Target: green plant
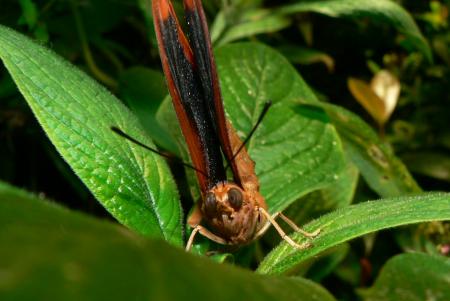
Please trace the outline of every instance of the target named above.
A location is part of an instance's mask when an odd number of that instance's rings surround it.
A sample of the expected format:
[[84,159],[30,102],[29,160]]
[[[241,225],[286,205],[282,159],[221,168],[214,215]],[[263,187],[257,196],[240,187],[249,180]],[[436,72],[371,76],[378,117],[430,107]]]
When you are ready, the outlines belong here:
[[[243,135],[251,129],[263,103],[268,99],[274,100],[274,107],[248,145],[249,154],[255,160],[262,191],[272,213],[283,209],[298,222],[306,223],[305,230],[323,230],[309,249],[300,251],[274,239],[266,239],[232,254],[224,252],[201,258],[182,252],[185,228],[182,206],[174,177],[164,159],[113,134],[109,127],[116,126],[147,144],[154,143],[188,160],[178,125],[165,91],[160,73],[143,68],[130,69],[117,80],[103,80],[111,89],[115,89],[131,110],[110,92],[53,52],[10,29],[0,25],[0,58],[50,140],[75,173],[116,220],[131,230],[65,209],[0,182],[0,258],[8,259],[0,262],[0,295],[2,300],[52,299],[56,300],[151,299],[157,300],[194,299],[322,300],[349,299],[357,296],[337,289],[334,297],[321,285],[304,278],[320,281],[335,276],[340,282],[358,288],[364,281],[365,265],[359,262],[349,241],[361,236],[363,260],[370,257],[376,241],[375,232],[383,229],[425,222],[450,220],[450,193],[424,193],[403,164],[394,154],[391,146],[357,115],[342,107],[320,100],[287,59],[276,50],[261,43],[252,42],[227,44],[232,41],[264,33],[273,33],[291,25],[297,13],[311,11],[335,17],[367,18],[372,21],[386,21],[403,34],[402,46],[431,62],[431,49],[409,14],[392,1],[337,1],[331,0],[293,3],[270,9],[262,8],[260,1],[226,1],[212,26],[212,34],[218,46],[216,56],[226,110],[235,127]],[[448,226],[442,222],[411,228],[396,229],[390,239],[399,247],[385,254],[386,259],[403,250],[427,251],[432,254],[403,254],[388,260],[373,287],[356,291],[360,299],[367,300],[411,300],[422,298],[425,284],[430,298],[447,300],[449,259],[442,256],[448,243]],[[185,204],[198,196],[191,172],[186,170],[189,193],[181,192]],[[221,248],[202,239],[193,251],[207,256]],[[431,275],[434,281],[421,282],[414,277],[395,277],[406,273]],[[38,38],[43,27],[36,19],[25,18]],[[210,259],[223,263],[229,261],[246,268],[255,267],[256,273],[214,263]],[[90,60],[86,67],[99,80],[105,79]],[[278,48],[294,63],[296,59],[289,55],[296,44]],[[384,199],[369,202],[375,192]],[[408,271],[412,261],[421,269]],[[207,8],[212,12],[217,5],[212,0]],[[270,45],[272,36],[259,40]],[[85,52],[88,46],[87,39],[82,39]],[[156,84],[150,90],[146,81]],[[304,239],[294,234],[294,239]]]

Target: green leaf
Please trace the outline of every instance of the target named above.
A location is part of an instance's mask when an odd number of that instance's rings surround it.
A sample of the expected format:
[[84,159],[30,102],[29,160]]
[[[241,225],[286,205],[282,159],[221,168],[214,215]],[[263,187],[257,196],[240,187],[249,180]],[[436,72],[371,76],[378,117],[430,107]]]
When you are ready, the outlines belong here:
[[[328,121],[325,113],[315,115],[315,112],[296,112],[299,99],[312,103],[318,102],[315,96],[296,71],[285,58],[269,47],[255,43],[241,43],[222,47],[216,52],[216,57],[226,111],[241,138],[245,137],[251,130],[255,124],[265,103],[271,99],[273,105],[247,146],[250,156],[256,163],[256,171],[260,181],[261,191],[272,213],[284,210],[292,203],[308,193],[325,187],[337,180],[344,165],[344,160],[340,142],[333,126]],[[169,109],[170,104],[165,103],[158,114],[158,120],[175,135],[180,144],[184,144],[173,110]]]
[[34,43],[24,36],[4,27],[0,27],[0,57],[46,133],[62,156],[105,208],[123,224],[145,235],[162,238],[180,245],[182,241],[181,211],[175,184],[165,163],[161,158],[129,142],[113,133],[109,127],[117,126],[134,137],[147,144],[152,145],[138,121],[121,102],[94,81],[50,51]]
[[226,29],[227,23],[225,12],[223,10],[218,13],[217,14],[214,20],[213,24],[211,24],[210,31],[211,40],[214,45],[216,42]]
[[336,182],[320,190],[312,192],[290,206],[284,213],[296,223],[296,224],[301,225],[310,220],[336,209],[348,206],[353,201],[359,177],[359,171],[349,158],[346,158],[346,166],[338,177]]
[[362,290],[361,293],[364,301],[395,301],[399,300],[408,301],[421,301],[425,300],[442,301],[448,300],[450,293],[450,259],[439,256],[432,256],[425,254],[418,253],[414,254],[403,254],[390,259],[382,269],[378,278],[373,286],[366,290]]
[[360,0],[356,1],[352,0],[318,0],[316,1],[304,1],[293,4],[287,5],[277,10],[277,13],[284,14],[288,14],[304,12],[314,12],[326,15],[332,17],[368,18],[383,24],[388,24],[396,28],[400,33],[404,34],[410,43],[418,50],[422,52],[429,61],[432,61],[432,53],[428,43],[420,31],[410,14],[398,4],[393,1],[387,0]]
[[[356,190],[357,185],[359,178],[359,172],[355,165],[346,157],[346,166],[341,173],[335,183],[331,184],[324,188],[313,192],[301,198],[286,209],[283,213],[298,225],[303,225],[308,222],[323,215],[339,208],[348,206],[352,203]],[[340,249],[335,251],[330,250],[329,254],[323,254],[322,262],[307,262],[298,268],[296,275],[304,275],[312,269],[312,271],[307,278],[317,280],[325,276],[332,271],[331,265],[335,263],[338,264],[338,259],[342,253]],[[265,240],[270,242],[273,247],[277,245],[281,239],[278,233],[272,227],[266,235]]]
[[273,15],[271,12],[263,10],[265,11],[258,11],[257,16],[246,21],[235,25],[228,29],[217,43],[218,45],[222,45],[241,39],[259,34],[266,33],[276,32],[283,29],[287,27],[291,24],[291,20],[283,16],[277,15]]
[[22,10],[22,14],[21,19],[19,23],[28,25],[29,29],[35,27],[38,21],[39,15],[39,13],[35,3],[31,0],[20,0],[18,1],[20,5]]
[[340,107],[329,104],[321,103],[319,106],[324,109],[336,127],[344,144],[344,148],[353,162],[359,169],[362,175],[370,187],[382,197],[389,197],[402,195],[413,192],[414,193],[422,191],[405,166],[394,154],[390,146],[382,141],[370,126],[355,114]]
[[334,301],[335,300],[324,288],[306,279],[262,276],[227,265],[220,265],[209,259],[192,255],[158,240],[148,240],[129,231],[118,225],[96,220],[49,203],[4,184],[0,183],[0,257],[8,260],[0,260],[0,297],[1,301],[26,300],[86,300],[217,300],[262,300]]
[[[441,220],[450,220],[450,194],[438,193],[428,193],[417,195],[362,203],[337,210],[314,221],[305,226],[305,231],[313,231],[317,229],[321,229],[320,235],[312,240],[313,246],[307,249],[299,251],[284,242],[270,253],[261,264],[258,271],[264,274],[276,274],[285,273],[293,269],[299,264],[316,256],[322,252],[343,242],[380,230],[399,226],[423,222]],[[305,242],[305,238],[298,234],[294,234],[291,238],[300,243]]]
[[272,213],[281,211],[307,193],[323,188],[336,181],[345,164],[340,141],[333,126],[326,119],[324,115],[317,116],[295,113],[298,98],[310,103],[318,102],[316,97],[294,68],[279,53],[264,45],[252,43],[244,43],[222,47],[217,52],[217,61],[225,107],[233,124],[243,139],[252,129],[266,101],[271,100],[273,105],[255,134],[247,145],[250,156],[256,163],[256,172],[259,177],[262,193]]

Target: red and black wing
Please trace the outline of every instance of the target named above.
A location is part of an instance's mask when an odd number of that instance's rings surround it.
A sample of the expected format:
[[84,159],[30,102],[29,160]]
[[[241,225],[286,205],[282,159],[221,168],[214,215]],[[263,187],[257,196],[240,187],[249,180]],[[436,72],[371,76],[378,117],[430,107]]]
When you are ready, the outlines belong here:
[[[202,193],[204,193],[220,182],[226,181],[226,173],[224,169],[217,130],[215,113],[211,113],[210,97],[214,97],[214,77],[211,72],[214,62],[210,59],[205,59],[211,52],[202,53],[205,49],[201,41],[196,40],[197,33],[191,33],[196,31],[198,24],[189,24],[191,35],[194,35],[194,53],[180,26],[170,1],[166,0],[153,0],[153,13],[162,64],[173,102],[190,154],[193,165],[202,172],[197,171],[197,176]],[[194,13],[193,1],[185,1],[185,6],[189,14]],[[204,17],[202,10],[200,19]]]
[[189,33],[189,38],[193,47],[194,57],[199,70],[199,74],[209,113],[214,123],[215,130],[220,140],[222,150],[233,171],[234,180],[236,184],[241,185],[241,176],[235,160],[233,150],[236,150],[241,145],[232,146],[228,131],[218,77],[208,28],[203,8],[200,0],[183,0],[184,4]]

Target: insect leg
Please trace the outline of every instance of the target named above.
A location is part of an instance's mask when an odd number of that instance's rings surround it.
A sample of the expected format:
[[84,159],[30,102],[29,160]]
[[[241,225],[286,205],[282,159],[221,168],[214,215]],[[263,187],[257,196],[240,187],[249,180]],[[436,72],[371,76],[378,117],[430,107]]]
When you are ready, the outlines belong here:
[[280,226],[270,214],[263,208],[259,207],[258,209],[260,213],[264,215],[270,223],[271,224],[272,224],[283,240],[284,240],[288,243],[293,247],[301,250],[307,248],[311,246],[311,244],[307,242],[302,244],[299,244],[293,241],[283,230]]
[[185,249],[188,253],[191,249],[194,241],[195,236],[199,233],[209,239],[217,243],[226,245],[228,242],[222,238],[214,234],[207,229],[200,225],[197,225],[191,234]]
[[[309,238],[313,238],[320,234],[321,230],[322,229],[317,229],[317,230],[311,233],[301,229],[291,220],[281,212],[278,212],[272,215],[272,219],[274,220],[279,217],[280,217],[296,232],[300,233],[306,237]],[[256,233],[255,238],[257,238],[263,235],[271,225],[270,221],[269,221]]]
[[281,212],[277,213],[277,215],[278,216],[279,216],[295,231],[305,236],[305,237],[312,238],[316,237],[320,233],[321,229],[317,229],[317,230],[311,233],[301,229],[291,220],[287,217]]
[[202,226],[199,226],[195,227],[190,236],[185,249],[187,253],[188,252],[191,250],[193,243],[194,239],[196,235],[200,230],[200,227]]
[[[268,229],[271,225],[270,221],[267,221],[263,227],[255,234],[255,239],[257,239],[263,235]],[[272,219],[274,220],[278,217],[279,213],[279,212],[273,215],[272,214]],[[259,212],[259,207],[258,210]]]

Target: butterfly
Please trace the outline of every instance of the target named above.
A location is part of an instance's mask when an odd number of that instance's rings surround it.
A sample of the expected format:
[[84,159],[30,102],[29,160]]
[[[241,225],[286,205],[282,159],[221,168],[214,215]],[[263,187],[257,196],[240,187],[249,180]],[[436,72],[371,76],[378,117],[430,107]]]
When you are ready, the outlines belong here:
[[[306,233],[281,213],[270,215],[264,198],[259,191],[260,186],[255,171],[255,164],[244,147],[247,141],[242,141],[225,115],[220,86],[205,14],[200,0],[183,0],[189,40],[183,32],[171,2],[167,0],[153,0],[152,11],[162,65],[172,100],[197,178],[201,193],[201,198],[187,222],[193,229],[185,250],[190,250],[197,232],[217,243],[229,245],[246,245],[263,234],[272,223],[283,239],[296,248],[306,248],[308,243],[300,245],[287,236],[275,220],[279,216],[287,222],[294,230],[299,231],[308,236],[314,236],[319,233]],[[270,107],[269,101],[265,106],[257,123],[249,137],[253,133]],[[231,168],[233,179],[227,179],[227,167],[224,163],[224,157],[227,165]]]

